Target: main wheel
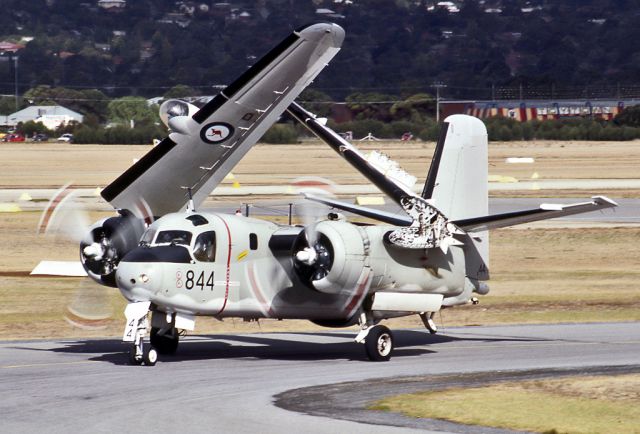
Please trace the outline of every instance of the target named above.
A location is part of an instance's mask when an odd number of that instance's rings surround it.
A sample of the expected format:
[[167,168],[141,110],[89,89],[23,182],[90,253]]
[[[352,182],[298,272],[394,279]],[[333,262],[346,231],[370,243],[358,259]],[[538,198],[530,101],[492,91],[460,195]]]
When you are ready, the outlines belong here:
[[152,328],[150,334],[150,342],[152,346],[156,349],[158,353],[165,355],[169,355],[174,354],[177,350],[179,342],[179,335],[177,329],[174,328],[170,331],[162,335],[159,334],[159,328]]
[[368,358],[373,361],[386,361],[390,360],[393,347],[393,336],[390,330],[386,326],[380,325],[376,325],[370,330],[365,340],[365,348]]
[[157,351],[152,347],[151,348],[145,349],[143,356],[144,362],[146,366],[153,366],[156,364],[158,357]]

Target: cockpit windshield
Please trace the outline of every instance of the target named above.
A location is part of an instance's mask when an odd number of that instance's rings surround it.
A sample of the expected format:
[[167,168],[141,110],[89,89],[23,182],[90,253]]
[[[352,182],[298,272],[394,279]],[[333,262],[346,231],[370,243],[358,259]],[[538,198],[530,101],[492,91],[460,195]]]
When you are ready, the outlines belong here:
[[192,237],[192,233],[187,231],[179,230],[168,230],[164,231],[160,231],[156,237],[155,244],[165,244],[167,243],[183,245],[190,245]]
[[155,228],[148,228],[144,233],[140,241],[140,245],[146,245],[148,246],[153,240],[157,232]]

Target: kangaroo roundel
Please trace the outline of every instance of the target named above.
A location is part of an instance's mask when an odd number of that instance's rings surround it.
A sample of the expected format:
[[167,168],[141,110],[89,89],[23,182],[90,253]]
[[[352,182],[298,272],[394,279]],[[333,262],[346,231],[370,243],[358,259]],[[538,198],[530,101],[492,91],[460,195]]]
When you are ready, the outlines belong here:
[[208,124],[202,129],[200,135],[203,141],[210,144],[218,144],[223,142],[233,135],[235,129],[230,125],[226,123],[217,122]]

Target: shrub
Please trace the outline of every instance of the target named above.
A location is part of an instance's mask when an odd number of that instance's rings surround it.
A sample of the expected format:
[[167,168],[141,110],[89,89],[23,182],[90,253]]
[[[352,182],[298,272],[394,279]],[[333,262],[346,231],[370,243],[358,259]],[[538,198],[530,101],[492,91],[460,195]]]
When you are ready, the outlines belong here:
[[293,125],[289,124],[273,124],[260,140],[264,143],[275,144],[285,144],[296,143],[298,140],[298,133],[296,129]]

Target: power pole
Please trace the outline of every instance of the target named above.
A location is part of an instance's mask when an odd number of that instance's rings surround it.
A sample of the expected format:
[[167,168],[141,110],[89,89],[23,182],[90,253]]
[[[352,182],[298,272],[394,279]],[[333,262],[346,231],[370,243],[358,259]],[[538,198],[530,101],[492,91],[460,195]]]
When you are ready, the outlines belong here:
[[13,57],[14,61],[14,73],[15,95],[15,111],[17,112],[19,108],[19,97],[18,76],[18,61],[19,57],[14,55]]
[[448,87],[444,84],[438,82],[431,85],[436,89],[436,120],[438,124],[440,120],[440,89],[443,88]]

